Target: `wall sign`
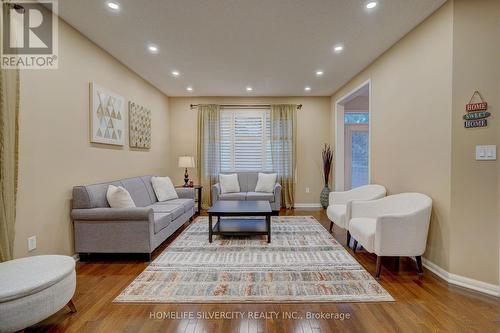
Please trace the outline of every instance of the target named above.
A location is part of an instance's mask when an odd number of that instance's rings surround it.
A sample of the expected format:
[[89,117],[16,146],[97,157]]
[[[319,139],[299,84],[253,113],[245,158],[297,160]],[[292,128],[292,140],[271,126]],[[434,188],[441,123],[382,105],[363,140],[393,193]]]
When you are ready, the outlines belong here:
[[[464,121],[464,127],[466,128],[487,127],[487,118],[492,114],[486,111],[488,107],[487,103],[482,97],[480,93],[476,90],[469,101],[466,105],[465,109],[467,113],[463,117]],[[476,96],[481,100],[477,103],[471,103]]]

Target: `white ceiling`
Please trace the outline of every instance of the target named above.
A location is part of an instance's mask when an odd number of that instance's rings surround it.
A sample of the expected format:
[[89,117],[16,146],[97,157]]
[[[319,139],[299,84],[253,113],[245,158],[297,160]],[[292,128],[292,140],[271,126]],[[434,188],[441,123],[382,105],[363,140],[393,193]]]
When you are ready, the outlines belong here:
[[[116,14],[107,8],[105,0],[59,0],[59,15],[66,21],[137,73],[170,96],[299,96],[306,95],[329,96],[443,4],[447,0],[379,0],[376,8],[370,11],[366,9],[364,0],[132,0],[116,0],[122,9]],[[161,50],[155,55],[148,53],[147,43],[156,43]],[[332,53],[332,47],[340,42],[346,47],[342,54]],[[180,71],[181,77],[173,78],[170,73],[174,69]],[[324,71],[323,78],[316,78],[315,71],[320,69]],[[246,86],[252,86],[253,92],[246,92]],[[312,88],[310,92],[304,92],[305,85]],[[193,92],[186,91],[187,86],[193,86]]]

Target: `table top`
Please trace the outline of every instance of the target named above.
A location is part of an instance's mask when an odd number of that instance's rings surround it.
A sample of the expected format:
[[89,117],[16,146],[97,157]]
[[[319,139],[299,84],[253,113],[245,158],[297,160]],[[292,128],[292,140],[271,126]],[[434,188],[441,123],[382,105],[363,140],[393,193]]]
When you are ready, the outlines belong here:
[[229,201],[219,200],[207,211],[212,214],[223,213],[250,213],[273,213],[269,201]]
[[181,185],[177,185],[173,187],[178,188],[191,188],[200,189],[204,186],[199,185],[187,186]]

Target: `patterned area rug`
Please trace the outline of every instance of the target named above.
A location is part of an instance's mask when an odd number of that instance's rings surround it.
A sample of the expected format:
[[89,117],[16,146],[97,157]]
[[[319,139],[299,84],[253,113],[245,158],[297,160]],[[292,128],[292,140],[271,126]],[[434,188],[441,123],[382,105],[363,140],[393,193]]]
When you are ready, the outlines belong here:
[[268,244],[265,236],[243,237],[225,237],[215,236],[212,245],[208,241],[208,217],[200,217],[193,223],[116,298],[115,302],[185,303],[302,302],[347,302],[394,301],[390,295],[329,233],[315,218],[307,216],[272,217],[272,243]]

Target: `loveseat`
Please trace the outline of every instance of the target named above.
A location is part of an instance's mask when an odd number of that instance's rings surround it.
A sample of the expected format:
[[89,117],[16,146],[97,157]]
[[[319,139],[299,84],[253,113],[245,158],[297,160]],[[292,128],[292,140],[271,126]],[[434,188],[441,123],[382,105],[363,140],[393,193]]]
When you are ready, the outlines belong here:
[[[75,245],[75,251],[80,254],[97,253],[142,253],[149,254],[186,222],[191,219],[194,214],[194,190],[190,188],[175,188],[179,198],[161,202],[158,201],[151,182],[151,176],[142,176],[97,184],[78,186],[73,187],[73,208],[71,214],[74,223]],[[131,208],[110,208],[106,196],[108,185],[123,186],[129,193],[137,207]]]
[[274,214],[278,214],[281,207],[281,193],[282,187],[277,181],[272,192],[255,192],[258,179],[258,172],[234,172],[232,173],[222,173],[225,174],[232,174],[236,173],[238,177],[240,192],[226,193],[221,193],[221,188],[220,183],[217,183],[212,186],[212,202],[214,203],[219,200],[256,201],[260,200],[265,201],[269,201]]

